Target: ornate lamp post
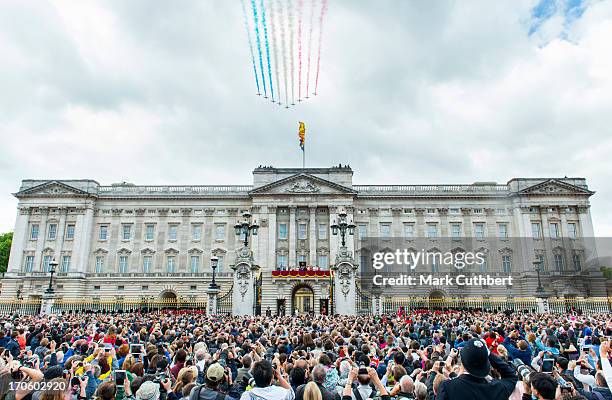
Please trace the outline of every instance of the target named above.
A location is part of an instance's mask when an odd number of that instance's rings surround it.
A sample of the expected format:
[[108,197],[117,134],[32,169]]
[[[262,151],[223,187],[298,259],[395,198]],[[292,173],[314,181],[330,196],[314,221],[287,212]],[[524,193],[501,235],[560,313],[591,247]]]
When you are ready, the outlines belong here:
[[49,270],[50,276],[48,288],[46,289],[46,293],[47,293],[51,294],[55,292],[52,286],[53,276],[56,271],[56,268],[59,264],[55,259],[54,257],[53,260],[49,262]]
[[347,213],[343,210],[338,216],[339,219],[337,224],[335,220],[330,227],[332,230],[332,234],[336,236],[340,232],[341,240],[341,246],[344,247],[346,246],[346,236],[347,230],[350,236],[354,235],[356,225],[351,221],[347,223]]
[[244,248],[248,247],[249,236],[252,234],[253,236],[257,235],[259,226],[255,221],[251,224],[250,219],[251,221],[251,214],[246,211],[243,215],[243,222],[238,221],[234,227],[236,236],[244,235]]
[[542,261],[539,259],[535,259],[533,262],[534,268],[537,274],[537,278],[538,284],[536,291],[537,295],[541,295],[544,293],[544,289],[541,283],[541,279],[540,275],[542,271]]
[[212,276],[212,281],[209,286],[209,288],[214,289],[218,289],[219,287],[216,283],[216,270],[218,266],[219,257],[213,255],[210,260],[211,260]]

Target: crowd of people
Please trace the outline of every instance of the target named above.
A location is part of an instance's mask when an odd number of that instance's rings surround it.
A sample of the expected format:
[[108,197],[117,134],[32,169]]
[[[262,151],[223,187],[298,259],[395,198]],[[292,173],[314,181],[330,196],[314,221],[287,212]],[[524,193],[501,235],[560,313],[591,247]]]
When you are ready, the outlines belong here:
[[610,314],[588,315],[569,313],[564,315],[456,310],[437,311],[425,310],[401,312],[395,315],[365,316],[218,316],[176,311],[147,313],[101,313],[36,316],[10,315],[0,316],[0,399],[36,400],[340,400],[395,399],[399,400],[496,399],[569,399],[612,400],[612,369],[610,365],[612,326]]

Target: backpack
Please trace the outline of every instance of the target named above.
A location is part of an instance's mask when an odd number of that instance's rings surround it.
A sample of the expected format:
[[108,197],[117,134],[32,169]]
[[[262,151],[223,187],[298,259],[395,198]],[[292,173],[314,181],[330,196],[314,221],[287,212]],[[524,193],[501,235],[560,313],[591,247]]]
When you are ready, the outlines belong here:
[[[193,400],[199,400],[200,398],[201,392],[204,385],[201,385],[197,387],[194,398]],[[216,396],[215,400],[225,400],[226,395],[220,392],[216,391]]]

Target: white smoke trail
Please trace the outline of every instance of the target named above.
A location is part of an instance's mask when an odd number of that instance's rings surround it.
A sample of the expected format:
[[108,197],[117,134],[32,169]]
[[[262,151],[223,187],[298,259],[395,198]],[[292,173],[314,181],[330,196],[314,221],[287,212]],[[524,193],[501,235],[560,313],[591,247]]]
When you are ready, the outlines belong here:
[[294,93],[295,81],[295,68],[294,45],[294,36],[295,38],[293,15],[293,0],[287,0],[288,8],[288,20],[289,34],[290,58],[291,80],[291,94],[292,100],[291,104],[294,105],[295,103]]
[[284,17],[283,4],[282,6],[281,0],[277,0],[278,8],[278,17],[280,29],[281,41],[281,46],[283,69],[283,76],[285,96],[285,104],[288,108],[288,72],[287,74],[288,59],[286,41],[286,21]]
[[278,29],[277,28],[278,21],[275,14],[275,10],[274,1],[269,1],[269,11],[268,9],[270,23],[271,27],[271,37],[270,37],[272,44],[274,67],[276,86],[278,94],[277,98],[279,106],[281,104],[279,68],[277,43],[278,41],[277,33]]

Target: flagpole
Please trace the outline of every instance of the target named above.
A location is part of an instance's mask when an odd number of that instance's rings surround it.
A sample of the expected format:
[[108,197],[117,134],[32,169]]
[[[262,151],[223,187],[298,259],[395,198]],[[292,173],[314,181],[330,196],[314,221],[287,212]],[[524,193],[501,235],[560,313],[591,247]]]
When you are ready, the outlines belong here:
[[305,143],[302,149],[303,153],[303,169],[305,169]]

